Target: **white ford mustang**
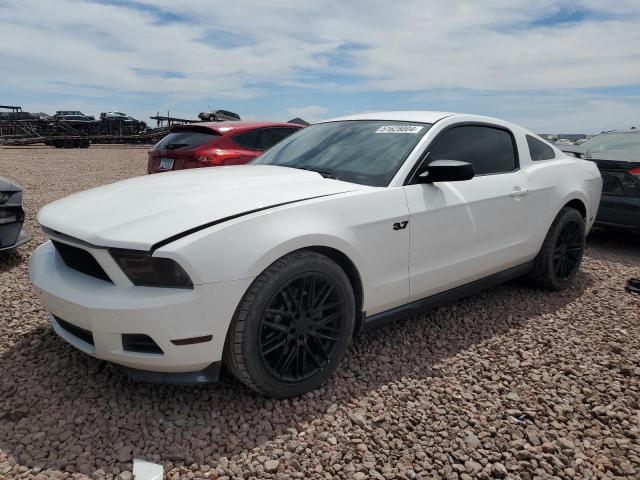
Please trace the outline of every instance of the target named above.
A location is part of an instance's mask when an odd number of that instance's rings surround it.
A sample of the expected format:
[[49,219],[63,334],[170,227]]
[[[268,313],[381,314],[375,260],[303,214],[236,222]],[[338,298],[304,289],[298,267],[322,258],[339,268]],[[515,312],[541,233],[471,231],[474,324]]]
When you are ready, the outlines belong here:
[[130,179],[73,195],[43,207],[37,218],[51,240],[38,248],[30,260],[30,277],[57,333],[76,348],[96,357],[122,365],[136,378],[172,382],[215,381],[223,364],[247,386],[268,395],[289,398],[317,387],[337,368],[355,334],[387,321],[527,273],[540,287],[563,289],[574,279],[581,261],[585,236],[596,217],[602,182],[594,163],[567,156],[529,131],[507,122],[480,116],[434,112],[384,112],[340,118],[313,125],[285,139],[249,165],[172,172]]

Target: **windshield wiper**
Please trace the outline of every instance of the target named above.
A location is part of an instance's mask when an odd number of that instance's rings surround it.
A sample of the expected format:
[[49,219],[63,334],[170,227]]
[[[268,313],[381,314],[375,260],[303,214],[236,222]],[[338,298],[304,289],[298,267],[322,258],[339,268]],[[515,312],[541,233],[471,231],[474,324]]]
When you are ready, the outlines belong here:
[[318,173],[325,178],[331,179],[338,180],[337,174],[330,172],[316,169],[309,167],[294,165],[284,165],[290,168],[302,169],[303,170],[312,171]]

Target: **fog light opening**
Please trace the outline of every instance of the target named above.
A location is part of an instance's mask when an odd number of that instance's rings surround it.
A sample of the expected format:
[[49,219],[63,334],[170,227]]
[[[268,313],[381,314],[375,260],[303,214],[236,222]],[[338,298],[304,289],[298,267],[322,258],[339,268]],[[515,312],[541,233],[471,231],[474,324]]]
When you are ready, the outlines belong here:
[[122,340],[123,350],[128,352],[158,354],[164,354],[163,350],[162,350],[152,338],[144,334],[122,334]]
[[194,337],[189,338],[170,340],[175,345],[180,346],[189,345],[208,342],[212,340],[212,335],[208,335],[204,336]]

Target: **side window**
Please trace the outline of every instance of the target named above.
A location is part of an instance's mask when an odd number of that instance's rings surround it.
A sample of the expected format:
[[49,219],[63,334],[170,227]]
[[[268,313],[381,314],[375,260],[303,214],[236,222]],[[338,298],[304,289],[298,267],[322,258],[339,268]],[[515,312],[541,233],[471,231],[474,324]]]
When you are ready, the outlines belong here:
[[260,150],[266,150],[279,142],[296,131],[298,131],[295,129],[284,127],[275,127],[271,128],[265,128],[261,130],[261,135]]
[[492,127],[471,125],[451,128],[437,137],[430,149],[430,161],[443,159],[464,161],[473,164],[476,175],[504,173],[514,171],[517,167],[515,146],[511,134],[502,129]]
[[532,160],[536,161],[553,159],[555,158],[555,154],[554,150],[550,146],[543,142],[531,136],[526,135],[526,139],[528,144],[530,155]]
[[259,134],[259,130],[256,129],[251,131],[239,134],[233,137],[234,142],[241,147],[249,149],[258,149],[257,141]]

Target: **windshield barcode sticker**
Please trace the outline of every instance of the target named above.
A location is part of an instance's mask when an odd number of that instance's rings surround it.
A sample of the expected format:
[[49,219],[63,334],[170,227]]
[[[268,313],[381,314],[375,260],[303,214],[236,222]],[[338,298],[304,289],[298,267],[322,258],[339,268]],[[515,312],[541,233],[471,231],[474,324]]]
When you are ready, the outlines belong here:
[[377,129],[374,133],[400,133],[415,134],[419,132],[423,129],[423,126],[403,125],[390,125],[386,126],[382,126]]

